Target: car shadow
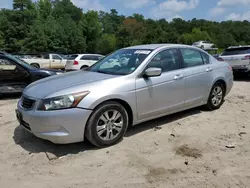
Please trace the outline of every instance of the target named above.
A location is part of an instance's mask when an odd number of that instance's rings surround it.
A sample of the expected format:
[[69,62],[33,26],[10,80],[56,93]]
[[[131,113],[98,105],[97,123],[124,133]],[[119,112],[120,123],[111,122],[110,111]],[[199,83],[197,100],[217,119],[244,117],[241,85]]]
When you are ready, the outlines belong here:
[[[51,153],[58,157],[60,157],[71,154],[76,154],[90,150],[94,150],[99,149],[92,145],[86,140],[84,142],[72,144],[62,145],[54,144],[50,142],[36,137],[32,134],[22,128],[22,127],[19,126],[15,128],[13,138],[16,144],[20,145],[21,147],[30,153],[35,153],[46,152]],[[190,116],[201,113],[202,112],[200,107],[198,108],[197,108],[178,113],[167,116],[139,124],[128,129],[125,135],[125,137],[129,137],[137,134],[144,131],[160,126],[168,126],[168,123],[174,122],[184,118]]]
[[150,129],[155,129],[153,128],[164,126],[168,126],[168,123],[174,122],[190,116],[201,113],[206,110],[201,107],[197,107],[199,108],[196,108],[184,111],[166,116],[156,119],[145,122],[132,127],[129,127],[125,135],[125,137],[129,137]]
[[9,94],[0,94],[0,100],[4,100],[19,99],[20,98],[22,94],[20,93],[13,93]]
[[92,150],[97,149],[88,142],[87,141],[79,143],[71,144],[64,145],[54,144],[53,143],[36,137],[32,134],[27,131],[20,126],[19,126],[15,128],[14,133],[13,140],[24,149],[30,153],[38,153],[42,152],[51,153],[55,155],[56,157],[60,157],[71,154],[76,154],[87,151],[88,150]]
[[241,82],[250,82],[250,74],[234,74],[234,81]]

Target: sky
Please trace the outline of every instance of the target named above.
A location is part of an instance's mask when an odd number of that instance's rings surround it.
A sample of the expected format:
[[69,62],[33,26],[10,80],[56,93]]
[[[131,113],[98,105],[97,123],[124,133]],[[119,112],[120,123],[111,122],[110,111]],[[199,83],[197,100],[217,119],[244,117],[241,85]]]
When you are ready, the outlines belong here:
[[[194,18],[200,19],[204,19],[217,21],[232,20],[250,20],[250,0],[71,0],[75,5],[83,9],[83,11],[93,10],[100,11],[100,10],[107,11],[111,9],[116,9],[118,13],[127,16],[137,13],[144,15],[145,18],[159,19],[163,18],[170,21],[174,18],[181,18],[186,20],[190,20]],[[0,8],[12,8],[12,0],[0,0]]]

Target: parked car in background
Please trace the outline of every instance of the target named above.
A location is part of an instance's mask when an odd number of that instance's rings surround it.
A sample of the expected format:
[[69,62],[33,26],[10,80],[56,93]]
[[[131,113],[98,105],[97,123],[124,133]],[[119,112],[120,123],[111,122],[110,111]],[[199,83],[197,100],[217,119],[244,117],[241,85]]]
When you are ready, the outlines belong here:
[[56,70],[38,69],[19,59],[11,55],[6,53],[0,52],[0,94],[9,93],[17,93],[22,92],[27,85],[35,81],[49,76],[56,75],[61,73],[60,71]]
[[43,54],[45,55],[40,55],[40,57],[36,58],[35,57],[26,59],[25,58],[21,58],[25,61],[31,65],[37,68],[42,68],[59,69],[64,69],[67,60],[62,58],[60,55],[56,54]]
[[214,47],[215,45],[213,43],[206,41],[197,41],[199,42],[195,42],[192,46],[193,46],[206,50],[204,49],[209,49]]
[[[122,139],[127,129],[128,125],[135,125],[146,121],[152,119],[199,106],[204,105],[210,110],[218,109],[223,103],[224,97],[228,94],[232,87],[233,83],[233,76],[231,67],[226,62],[219,62],[206,52],[197,48],[185,45],[160,44],[135,46],[121,49],[105,57],[85,71],[72,72],[42,80],[32,84],[26,88],[21,99],[18,102],[17,116],[20,123],[24,128],[39,137],[57,143],[63,144],[67,143],[80,142],[86,138],[93,144],[99,147],[113,145]],[[120,61],[122,57],[127,57],[128,61]],[[109,66],[112,61],[113,66]]]
[[66,63],[65,68],[66,71],[72,71],[76,70],[85,69],[91,66],[104,57],[103,55],[97,54],[71,54],[73,55],[69,55],[69,56]]
[[227,48],[217,59],[220,61],[225,61],[229,63],[232,67],[234,72],[249,72],[250,70],[250,45],[248,46],[235,46]]

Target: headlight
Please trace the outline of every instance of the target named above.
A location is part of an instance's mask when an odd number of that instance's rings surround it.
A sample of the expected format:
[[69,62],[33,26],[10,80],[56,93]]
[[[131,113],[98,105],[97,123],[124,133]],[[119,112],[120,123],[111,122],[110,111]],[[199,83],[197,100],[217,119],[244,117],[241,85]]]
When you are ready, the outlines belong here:
[[57,110],[64,109],[72,108],[76,107],[83,98],[89,94],[89,92],[88,91],[84,91],[86,92],[77,93],[61,96],[45,99],[42,100],[38,108],[38,110],[45,111]]

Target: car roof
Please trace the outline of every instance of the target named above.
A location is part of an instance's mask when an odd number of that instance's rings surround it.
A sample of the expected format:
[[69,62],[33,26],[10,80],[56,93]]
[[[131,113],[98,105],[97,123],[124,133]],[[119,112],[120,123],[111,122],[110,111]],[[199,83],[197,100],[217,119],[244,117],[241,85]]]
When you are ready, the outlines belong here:
[[125,48],[123,49],[141,49],[150,50],[154,50],[158,48],[165,47],[192,47],[188,45],[176,44],[148,44],[146,45],[141,45],[133,46]]
[[73,54],[76,55],[82,56],[89,55],[102,56],[104,55],[98,54]]
[[243,46],[231,46],[226,49],[235,49],[246,48],[250,48],[250,45],[247,45]]

